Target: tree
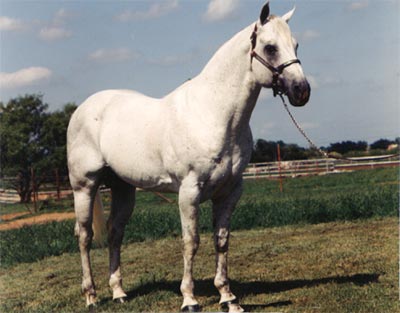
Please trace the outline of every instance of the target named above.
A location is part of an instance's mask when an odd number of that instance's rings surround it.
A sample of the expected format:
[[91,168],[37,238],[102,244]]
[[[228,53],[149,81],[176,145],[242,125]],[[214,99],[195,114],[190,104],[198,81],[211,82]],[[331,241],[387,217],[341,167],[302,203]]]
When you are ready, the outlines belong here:
[[62,112],[47,113],[48,105],[43,100],[42,95],[26,95],[11,100],[5,105],[0,102],[0,140],[1,138],[0,165],[1,175],[18,177],[14,187],[19,194],[22,202],[29,202],[32,190],[31,177],[31,167],[43,177],[47,171],[58,167],[66,169],[65,143],[65,136],[66,130],[70,116],[75,108],[72,104],[67,105]]
[[366,151],[368,147],[368,143],[365,141],[360,141],[356,142],[350,141],[341,141],[343,142],[332,143],[328,148],[328,152],[336,152],[341,154],[345,154],[351,151]]
[[277,146],[279,143],[281,155],[281,160],[296,160],[303,159],[307,158],[308,154],[306,149],[300,147],[296,144],[287,144],[282,141],[276,141],[278,142],[271,141],[267,141],[262,139],[258,139],[254,145],[252,157],[250,162],[270,162],[277,161]]
[[255,163],[260,162],[268,162],[275,161],[276,159],[276,143],[272,141],[267,141],[262,139],[258,139],[255,144],[253,148],[252,159],[251,157],[251,162]]
[[386,139],[379,139],[370,145],[371,150],[372,149],[376,149],[385,150],[389,147],[388,146],[395,143],[395,141],[393,141]]
[[56,168],[60,171],[60,175],[68,175],[66,152],[66,132],[71,115],[76,110],[76,105],[68,102],[61,111],[56,111],[48,115],[44,122],[42,132],[41,144],[44,149],[43,152],[46,160],[44,165],[48,168],[54,169]]

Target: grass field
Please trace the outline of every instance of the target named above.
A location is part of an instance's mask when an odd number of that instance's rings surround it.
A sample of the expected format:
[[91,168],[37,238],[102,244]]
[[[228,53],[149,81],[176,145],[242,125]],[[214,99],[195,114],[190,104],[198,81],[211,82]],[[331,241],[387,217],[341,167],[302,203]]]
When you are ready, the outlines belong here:
[[[289,226],[234,232],[231,240],[230,259],[230,274],[232,285],[246,311],[265,312],[400,312],[398,297],[398,219],[391,217],[350,222],[330,223],[314,225]],[[113,303],[107,283],[107,249],[97,249],[92,252],[93,265],[100,303],[95,312],[177,312],[181,304],[179,289],[182,267],[180,238],[168,238],[124,245],[122,255],[125,288],[128,294],[128,302],[123,305]],[[1,270],[1,312],[86,312],[83,299],[80,295],[80,259],[77,253],[67,253],[60,256],[52,257],[30,264],[25,263]],[[204,311],[218,311],[218,294],[212,283],[214,270],[214,256],[211,233],[201,235],[201,245],[195,262],[196,293]]]
[[[245,191],[232,219],[232,230],[261,228],[286,225],[301,224],[311,224],[335,221],[353,220],[374,217],[397,216],[399,199],[399,181],[397,168],[369,170],[350,173],[290,179],[285,180],[283,193],[279,192],[278,182],[266,180],[250,180],[245,182]],[[73,235],[74,221],[69,221],[31,226],[13,230],[0,232],[0,244],[1,266],[8,266],[21,262],[34,262],[48,256],[77,251],[76,240]],[[125,232],[124,242],[128,243],[146,240],[163,238],[167,236],[180,236],[180,220],[176,203],[167,203],[152,193],[138,192],[136,208]],[[200,232],[212,232],[210,203],[206,203],[201,206],[200,219]],[[72,211],[72,201],[67,199],[63,202],[50,202],[44,212],[61,211]],[[13,207],[2,207],[2,211],[9,212]],[[109,197],[105,197],[105,207],[108,207]],[[177,199],[175,195],[167,195],[173,199]],[[20,204],[16,208],[21,210]]]
[[[284,192],[280,193],[277,181],[263,180],[246,181],[244,194],[232,220],[233,235],[230,252],[230,274],[233,287],[247,311],[332,312],[400,312],[398,297],[398,239],[399,173],[397,168],[388,168],[333,175],[288,179],[284,181]],[[123,307],[112,303],[107,285],[107,249],[96,249],[92,251],[94,270],[99,289],[100,304],[97,312],[131,311],[177,311],[181,303],[179,289],[182,267],[179,217],[176,203],[170,205],[151,193],[139,192],[135,212],[127,227],[123,250],[124,282],[130,299]],[[80,293],[80,262],[76,240],[73,236],[73,220],[0,232],[0,245],[1,265],[0,270],[1,312],[22,311],[47,312],[53,311],[68,312],[86,311]],[[204,311],[219,310],[217,292],[212,285],[214,256],[212,245],[210,203],[204,203],[200,214],[201,246],[195,265],[195,276],[198,280],[196,291]],[[58,206],[63,211],[71,211],[71,201],[51,202],[45,211],[51,212]],[[1,207],[1,214],[21,207]],[[105,197],[106,208],[110,197]]]

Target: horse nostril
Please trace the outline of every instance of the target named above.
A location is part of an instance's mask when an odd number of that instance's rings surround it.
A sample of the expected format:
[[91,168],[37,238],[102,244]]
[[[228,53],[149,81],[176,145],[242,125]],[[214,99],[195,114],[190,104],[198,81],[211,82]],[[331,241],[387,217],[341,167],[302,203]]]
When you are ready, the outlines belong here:
[[293,87],[293,91],[296,97],[301,96],[302,90],[301,92],[301,87],[298,85],[294,85]]
[[305,84],[297,83],[299,84],[295,84],[292,88],[293,94],[296,98],[303,100],[308,99],[310,92],[309,84],[307,83],[303,83]]

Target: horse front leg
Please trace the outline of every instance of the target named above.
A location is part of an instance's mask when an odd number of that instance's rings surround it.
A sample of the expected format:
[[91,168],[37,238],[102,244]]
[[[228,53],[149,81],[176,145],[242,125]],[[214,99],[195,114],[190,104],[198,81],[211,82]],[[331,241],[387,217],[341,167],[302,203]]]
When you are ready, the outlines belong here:
[[191,184],[187,182],[181,185],[179,192],[179,205],[181,221],[183,246],[184,271],[180,288],[184,299],[181,308],[182,311],[196,312],[200,310],[199,304],[198,303],[194,296],[193,265],[194,258],[199,246],[198,221],[199,199],[199,189],[195,183]]
[[214,237],[214,242],[216,253],[216,273],[214,283],[220,294],[220,304],[225,307],[227,306],[230,312],[242,312],[244,311],[240,306],[235,295],[231,292],[228,277],[228,253],[230,230],[230,219],[233,211],[242,193],[242,182],[240,181],[236,186],[230,195],[221,198],[213,199],[213,215]]

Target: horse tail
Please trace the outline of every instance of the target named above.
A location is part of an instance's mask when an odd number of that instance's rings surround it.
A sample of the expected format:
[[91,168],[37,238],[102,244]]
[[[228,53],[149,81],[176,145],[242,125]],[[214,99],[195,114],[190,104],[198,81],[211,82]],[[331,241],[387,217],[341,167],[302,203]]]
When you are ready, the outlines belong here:
[[101,192],[97,191],[94,201],[93,216],[93,230],[94,234],[93,239],[97,244],[103,247],[106,243],[107,234],[106,221],[105,215],[100,193]]

